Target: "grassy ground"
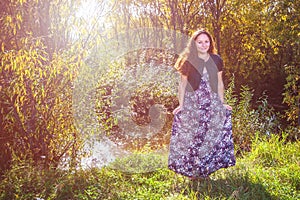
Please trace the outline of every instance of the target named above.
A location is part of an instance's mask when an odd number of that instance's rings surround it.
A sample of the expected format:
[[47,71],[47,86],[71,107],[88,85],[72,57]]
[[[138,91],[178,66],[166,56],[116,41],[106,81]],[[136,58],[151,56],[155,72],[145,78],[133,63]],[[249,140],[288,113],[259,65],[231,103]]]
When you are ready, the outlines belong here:
[[38,198],[47,199],[81,199],[85,200],[98,199],[118,199],[157,200],[161,199],[166,200],[226,199],[247,199],[251,200],[272,199],[300,199],[300,142],[289,143],[275,136],[270,139],[261,140],[257,139],[253,142],[253,147],[252,151],[237,159],[237,165],[227,169],[222,169],[213,174],[210,178],[210,180],[192,181],[182,176],[176,174],[165,168],[160,169],[156,171],[148,173],[127,174],[106,168],[99,169],[81,170],[75,172],[63,172],[53,171],[43,172],[26,165],[16,167],[6,174],[6,178],[2,180],[0,187],[0,199],[34,199]]

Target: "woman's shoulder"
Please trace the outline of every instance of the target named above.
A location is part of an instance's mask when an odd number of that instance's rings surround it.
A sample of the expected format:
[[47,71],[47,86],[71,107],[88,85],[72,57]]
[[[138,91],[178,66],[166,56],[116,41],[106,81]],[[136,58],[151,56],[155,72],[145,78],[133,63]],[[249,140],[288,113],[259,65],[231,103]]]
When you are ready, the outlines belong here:
[[218,54],[211,53],[210,55],[215,62],[215,60],[218,61],[222,61],[222,59],[220,55]]
[[224,66],[223,61],[220,55],[218,54],[210,54],[211,57],[214,62],[218,68],[219,71],[223,71],[222,70]]
[[185,59],[184,61],[183,59],[181,63],[182,67],[189,68],[193,67],[193,63],[192,65],[193,62],[191,60]]
[[175,67],[182,75],[186,75],[187,76],[189,74],[191,66],[191,64],[187,59],[181,58],[182,59],[178,59],[175,66],[177,67]]

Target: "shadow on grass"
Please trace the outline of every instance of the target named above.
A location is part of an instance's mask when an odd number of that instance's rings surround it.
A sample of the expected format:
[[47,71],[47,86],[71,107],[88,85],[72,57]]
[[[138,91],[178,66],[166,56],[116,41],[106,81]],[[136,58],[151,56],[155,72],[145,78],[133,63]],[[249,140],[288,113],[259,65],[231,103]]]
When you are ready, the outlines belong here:
[[235,177],[231,178],[223,179],[212,180],[214,179],[204,180],[190,181],[186,182],[185,186],[185,193],[193,192],[197,194],[199,199],[202,199],[208,196],[212,199],[234,199],[251,200],[256,199],[263,200],[276,199],[276,197],[272,197],[263,185],[261,184],[251,182],[247,177]]

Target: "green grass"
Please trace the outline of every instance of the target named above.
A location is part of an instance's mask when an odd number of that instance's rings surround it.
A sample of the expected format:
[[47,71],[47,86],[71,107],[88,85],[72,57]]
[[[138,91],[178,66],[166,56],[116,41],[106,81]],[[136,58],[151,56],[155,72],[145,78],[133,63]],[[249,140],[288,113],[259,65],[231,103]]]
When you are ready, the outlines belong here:
[[[45,199],[57,199],[61,200],[74,199],[90,200],[97,199],[126,199],[169,200],[224,199],[247,199],[251,200],[272,199],[300,199],[300,142],[289,143],[284,139],[275,136],[269,138],[259,139],[257,136],[252,145],[252,151],[237,159],[237,165],[227,169],[222,169],[211,175],[210,180],[205,180],[197,182],[192,182],[186,178],[176,174],[164,167],[155,171],[144,173],[126,173],[108,168],[83,170],[79,170],[70,172],[54,170],[43,172],[29,165],[24,164],[14,167],[11,171],[7,172],[5,178],[1,181],[0,190],[0,199],[33,199],[37,197]],[[148,162],[143,160],[139,157],[138,162]]]

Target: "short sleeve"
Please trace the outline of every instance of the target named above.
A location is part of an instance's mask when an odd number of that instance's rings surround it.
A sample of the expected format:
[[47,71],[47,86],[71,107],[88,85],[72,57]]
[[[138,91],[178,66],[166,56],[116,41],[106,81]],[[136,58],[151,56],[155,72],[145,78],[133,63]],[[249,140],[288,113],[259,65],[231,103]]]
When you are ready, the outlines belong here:
[[184,62],[179,69],[179,72],[183,75],[188,76],[189,74],[190,69],[189,69],[191,64],[187,61],[184,61]]
[[222,71],[223,71],[224,65],[222,58],[218,55],[216,54],[212,54],[211,56],[217,67],[219,72]]

